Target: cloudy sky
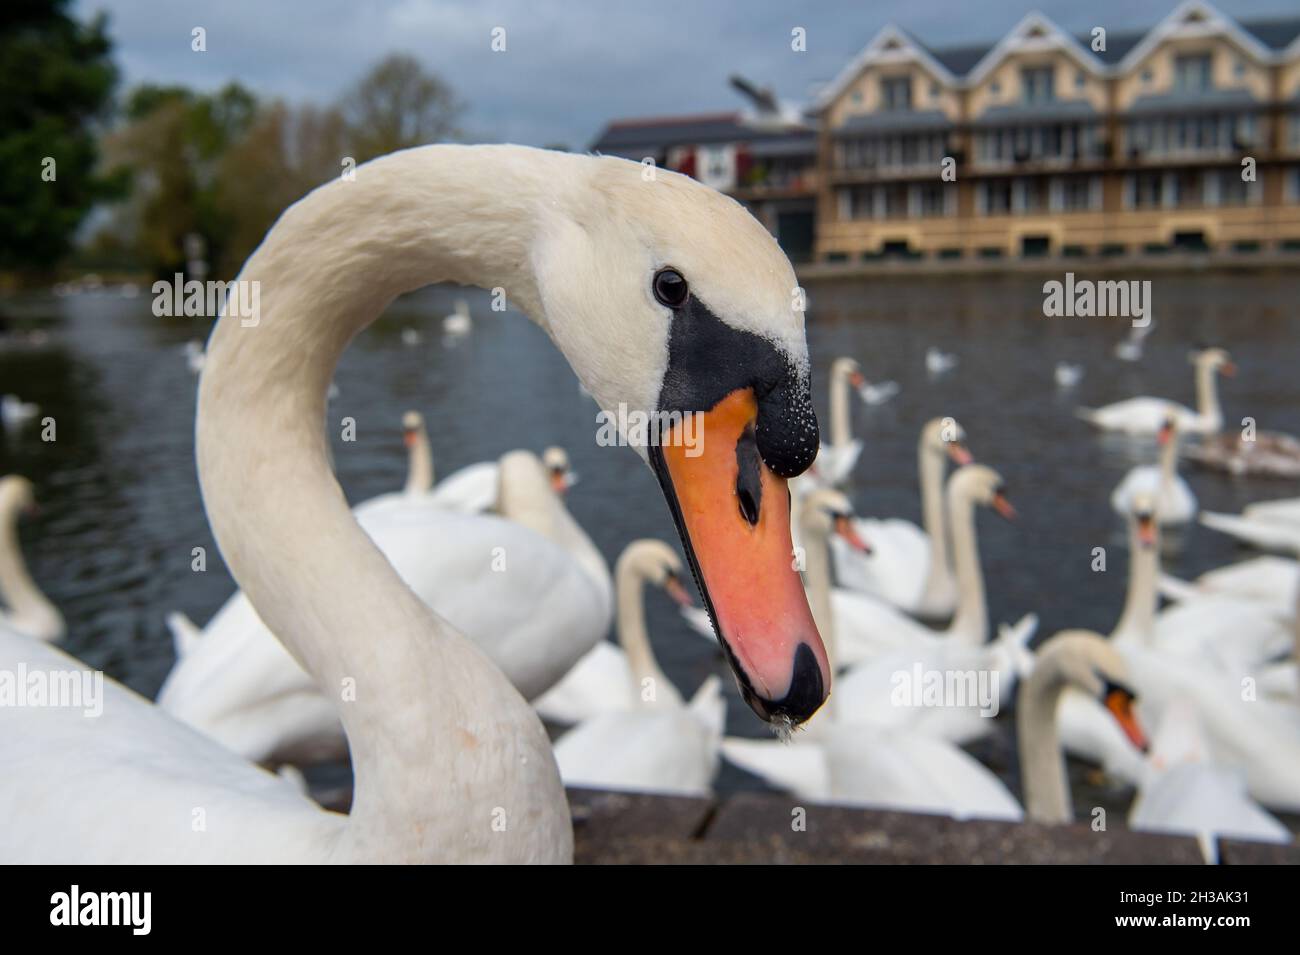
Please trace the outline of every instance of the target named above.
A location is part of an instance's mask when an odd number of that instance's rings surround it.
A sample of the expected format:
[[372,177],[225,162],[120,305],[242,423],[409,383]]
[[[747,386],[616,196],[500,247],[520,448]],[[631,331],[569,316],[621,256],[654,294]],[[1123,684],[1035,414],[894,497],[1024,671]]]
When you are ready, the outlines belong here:
[[[173,82],[208,89],[236,78],[259,93],[295,101],[327,102],[387,52],[408,52],[448,79],[469,107],[462,123],[470,140],[587,146],[609,118],[733,109],[741,102],[727,87],[727,77],[735,71],[776,89],[782,97],[801,102],[818,83],[828,80],[887,22],[898,23],[932,47],[995,40],[1031,9],[1037,9],[1071,32],[1087,32],[1097,25],[1117,32],[1151,25],[1173,9],[1176,0],[860,0],[800,5],[784,0],[305,0],[76,0],[80,15],[105,10],[126,82]],[[1295,0],[1223,0],[1218,9],[1241,19],[1295,15]],[[789,36],[796,25],[807,30],[807,52],[792,53]],[[207,53],[191,52],[191,29],[206,29]],[[505,28],[506,52],[491,50],[492,30]]]

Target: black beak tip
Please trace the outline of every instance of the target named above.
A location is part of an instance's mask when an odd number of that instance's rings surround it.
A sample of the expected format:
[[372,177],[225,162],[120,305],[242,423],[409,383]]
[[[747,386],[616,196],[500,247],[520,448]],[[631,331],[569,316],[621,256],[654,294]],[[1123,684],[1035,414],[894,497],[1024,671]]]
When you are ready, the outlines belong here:
[[786,695],[778,700],[768,700],[761,697],[744,681],[739,682],[743,699],[760,718],[767,722],[786,722],[797,725],[806,721],[821,707],[827,696],[822,673],[811,647],[805,643],[801,643],[795,655],[790,687]]

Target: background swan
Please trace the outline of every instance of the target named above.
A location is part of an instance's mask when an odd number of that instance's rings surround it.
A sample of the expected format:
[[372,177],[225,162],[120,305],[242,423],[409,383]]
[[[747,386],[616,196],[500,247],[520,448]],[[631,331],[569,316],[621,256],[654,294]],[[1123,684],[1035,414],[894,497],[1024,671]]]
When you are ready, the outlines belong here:
[[467,301],[463,298],[456,298],[453,311],[443,318],[442,325],[444,335],[450,338],[458,338],[466,336],[472,331],[473,325],[471,313]]
[[[602,689],[619,694],[621,705],[608,706],[586,717],[557,741],[554,750],[563,780],[569,785],[691,795],[708,795],[717,770],[719,746],[726,712],[717,676],[708,677],[688,704],[659,667],[645,625],[644,588],[648,583],[665,589],[679,602],[686,596],[679,579],[684,567],[673,549],[659,540],[643,539],[627,545],[616,566],[619,648],[607,662],[589,663],[590,653],[556,689],[560,703],[589,703],[591,696],[561,692],[575,689],[568,681],[589,666],[588,675],[606,681]],[[536,708],[546,716],[545,696]]]
[[[604,559],[552,490],[551,476],[534,454],[516,450],[500,460],[500,515],[463,514],[432,506],[391,507],[356,513],[360,525],[415,594],[482,649],[527,699],[539,695],[561,678],[607,631],[612,607],[612,588]],[[276,639],[240,591],[221,608],[188,653],[180,657],[158,693],[158,704],[171,714],[210,735],[251,761],[304,763],[342,758],[346,751],[342,728],[330,700]]]
[[1228,352],[1220,348],[1207,348],[1192,354],[1191,360],[1195,368],[1197,407],[1195,411],[1166,399],[1150,397],[1137,397],[1095,409],[1080,408],[1077,415],[1100,429],[1119,431],[1131,434],[1156,434],[1170,416],[1175,417],[1179,433],[1196,435],[1213,434],[1222,429],[1223,419],[1218,397],[1216,379],[1217,374],[1235,375],[1235,367]]
[[39,406],[34,403],[26,402],[14,394],[6,394],[0,397],[0,420],[7,431],[16,432],[34,419],[39,412]]
[[32,483],[16,474],[0,478],[0,624],[30,638],[45,641],[57,641],[65,635],[65,622],[59,610],[43,593],[32,578],[24,560],[18,534],[18,522],[21,516],[34,511],[36,504]]
[[813,467],[795,482],[796,495],[817,487],[840,485],[847,479],[861,455],[862,441],[852,436],[850,390],[856,391],[866,384],[857,362],[853,358],[839,357],[832,362],[829,379],[829,407],[830,411],[829,440],[821,445]]
[[1073,364],[1061,361],[1056,363],[1054,370],[1054,379],[1057,386],[1063,389],[1069,389],[1077,386],[1083,377],[1083,367],[1078,364]]
[[954,354],[944,352],[939,348],[932,346],[926,350],[925,360],[927,371],[931,376],[938,376],[946,373],[956,367],[958,360]]
[[1189,834],[1197,838],[1209,864],[1219,863],[1217,839],[1221,837],[1286,844],[1292,842],[1292,834],[1283,824],[1249,798],[1242,776],[1213,764],[1195,709],[1183,700],[1167,707],[1155,737],[1150,756],[1145,762],[1140,788],[1128,814],[1129,825],[1136,830]]
[[944,495],[944,474],[948,460],[958,467],[971,461],[962,427],[952,418],[934,418],[921,429],[917,452],[923,527],[898,518],[855,518],[858,535],[871,544],[869,553],[852,547],[846,541],[831,539],[835,575],[841,587],[874,595],[906,612],[928,619],[948,618],[956,608],[957,588],[949,551],[949,534]]
[[[668,557],[661,542],[644,540],[630,543],[620,557],[615,571],[617,644],[602,639],[557,683],[534,701],[534,708],[549,722],[565,725],[577,723],[605,713],[634,709],[640,701],[640,686],[633,674],[634,667],[645,676],[654,677],[659,687],[656,695],[660,702],[683,703],[671,681],[661,680],[646,631],[644,611],[644,586],[647,582],[661,588],[682,608],[694,607],[681,579],[682,568],[675,554]],[[707,614],[703,614],[703,627],[710,627]]]
[[975,506],[988,506],[1009,520],[1015,512],[1003,494],[1000,475],[986,467],[971,463],[955,470],[949,478],[946,495],[951,531],[958,596],[956,612],[946,630],[935,631],[884,602],[862,593],[829,587],[829,571],[812,563],[814,548],[809,547],[808,587],[815,608],[822,599],[828,599],[834,606],[837,665],[849,666],[862,662],[877,653],[901,649],[922,649],[938,641],[952,641],[975,647],[987,642],[989,635],[988,614],[975,530]]
[[1065,631],[1054,636],[1039,649],[1033,672],[1023,681],[1015,710],[1019,752],[1028,817],[1036,822],[1067,823],[1074,820],[1058,728],[1058,712],[1063,694],[1070,689],[1104,707],[1136,750],[1145,748],[1147,742],[1133,712],[1134,693],[1129,687],[1128,669],[1124,660],[1104,637],[1085,631]]
[[1157,442],[1160,456],[1158,465],[1141,465],[1131,469],[1112,493],[1110,501],[1112,509],[1123,518],[1129,514],[1132,496],[1140,491],[1151,495],[1155,503],[1155,515],[1160,524],[1168,525],[1188,523],[1197,512],[1197,500],[1187,483],[1177,472],[1178,442],[1177,421],[1171,415],[1157,433]]

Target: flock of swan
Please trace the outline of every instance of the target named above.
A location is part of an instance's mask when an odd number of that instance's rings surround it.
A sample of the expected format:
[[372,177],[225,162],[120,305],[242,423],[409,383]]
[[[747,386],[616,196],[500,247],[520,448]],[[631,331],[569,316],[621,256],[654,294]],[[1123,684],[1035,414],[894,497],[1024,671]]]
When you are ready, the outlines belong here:
[[[1014,520],[999,472],[974,456],[960,424],[949,416],[928,421],[916,442],[921,523],[858,514],[843,488],[864,461],[850,406],[894,400],[897,384],[867,381],[851,357],[832,362],[826,441],[813,418],[803,314],[789,307],[795,275],[771,236],[737,204],[677,174],[646,182],[637,163],[505,146],[433,146],[397,153],[361,167],[354,183],[325,185],[288,209],[239,276],[261,284],[262,318],[256,328],[222,316],[207,345],[185,349],[199,382],[196,453],[207,517],[239,588],[205,626],[169,614],[177,660],[154,702],[105,678],[100,716],[61,706],[1,706],[0,860],[54,862],[568,862],[574,846],[564,785],[708,795],[724,758],[800,799],[985,818],[1065,823],[1076,818],[1064,769],[1067,752],[1135,787],[1131,826],[1197,834],[1212,860],[1218,834],[1288,842],[1292,835],[1269,811],[1300,812],[1300,679],[1295,668],[1297,561],[1268,555],[1185,582],[1160,573],[1160,529],[1194,517],[1197,501],[1177,472],[1179,443],[1222,429],[1215,380],[1232,362],[1221,348],[1196,353],[1197,410],[1146,397],[1079,413],[1097,427],[1155,438],[1160,462],[1127,475],[1110,502],[1128,523],[1131,553],[1126,605],[1111,635],[1066,630],[1033,647],[1035,615],[994,627],[988,609],[974,518],[982,507]],[[628,542],[612,569],[565,504],[575,479],[564,449],[514,450],[436,480],[430,436],[416,410],[401,419],[409,473],[403,488],[350,506],[333,476],[321,425],[335,366],[348,343],[402,293],[441,281],[501,289],[549,335],[600,407],[702,416],[705,439],[696,456],[668,439],[630,441],[656,474],[683,549],[650,538]],[[0,482],[0,672],[84,673],[85,666],[58,648],[65,622],[25,569],[15,527],[34,499],[31,483],[13,474]],[[778,731],[773,740],[726,736],[726,700],[717,674],[692,690],[674,685],[657,662],[646,601],[666,600],[720,650],[750,711]],[[1201,515],[1252,544],[1300,551],[1300,503],[1285,500],[1239,516]],[[992,714],[1014,703],[1023,799],[962,747],[992,732]],[[350,757],[354,797],[346,816],[318,806],[294,773],[274,770]],[[911,675],[947,680],[937,699],[898,700]],[[931,348],[925,359],[930,375],[954,373],[958,358]],[[444,337],[471,333],[467,307],[444,321]],[[954,676],[989,690],[978,699],[953,700]]]

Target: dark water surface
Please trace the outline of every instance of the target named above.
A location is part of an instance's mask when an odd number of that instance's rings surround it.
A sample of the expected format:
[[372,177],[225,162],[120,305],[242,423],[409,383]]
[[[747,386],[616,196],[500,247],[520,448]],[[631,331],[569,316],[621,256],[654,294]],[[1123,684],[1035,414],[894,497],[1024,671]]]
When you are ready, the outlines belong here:
[[[850,491],[861,514],[920,519],[914,448],[919,427],[932,416],[953,415],[965,426],[974,455],[1002,472],[1021,519],[1013,526],[988,513],[979,517],[980,542],[993,621],[1014,620],[1031,609],[1041,616],[1040,638],[1070,626],[1109,631],[1123,602],[1127,561],[1123,525],[1109,509],[1108,494],[1132,464],[1153,459],[1153,448],[1096,435],[1072,410],[1144,394],[1195,403],[1188,347],[1203,342],[1229,347],[1241,371],[1219,390],[1229,426],[1251,415],[1262,429],[1300,433],[1300,277],[1156,276],[1153,289],[1157,326],[1140,364],[1119,363],[1110,352],[1127,327],[1123,319],[1043,318],[1041,278],[859,282],[811,288],[808,327],[818,408],[825,429],[827,369],[837,355],[855,356],[870,379],[894,379],[903,389],[890,405],[872,409],[855,402],[853,428],[866,447]],[[45,329],[50,339],[40,347],[0,347],[0,393],[15,393],[57,419],[58,441],[43,444],[35,427],[0,442],[0,473],[22,473],[34,480],[43,511],[20,531],[33,574],[69,620],[68,650],[146,695],[154,695],[173,660],[163,614],[179,608],[202,626],[233,589],[203,515],[193,463],[194,378],[181,351],[185,340],[207,337],[206,320],[154,318],[147,293],[131,299],[109,293],[0,300],[11,329]],[[596,409],[547,337],[518,314],[490,313],[486,294],[466,292],[477,319],[472,336],[451,348],[442,344],[439,325],[459,291],[438,287],[401,300],[353,345],[342,361],[329,417],[339,479],[352,502],[401,487],[407,465],[398,423],[403,410],[416,407],[428,420],[439,475],[517,447],[566,446],[581,479],[568,505],[611,562],[634,537],[676,537],[650,469],[630,450],[596,447]],[[649,621],[663,668],[688,693],[723,665],[713,647],[686,629],[665,597],[650,594]],[[1300,494],[1295,482],[1242,479],[1185,470],[1203,509],[1235,511],[1252,500]],[[1192,526],[1166,561],[1170,570],[1186,577],[1242,556],[1230,540]],[[923,355],[930,344],[958,354],[960,366],[940,379],[927,377]],[[746,735],[763,733],[728,681],[731,730]],[[1058,360],[1083,363],[1086,377],[1074,392],[1057,391],[1052,370]],[[1006,733],[980,753],[1011,773]],[[357,420],[357,442],[338,441],[340,418]],[[208,549],[208,572],[191,572],[191,549]],[[1108,548],[1108,573],[1089,570],[1097,545]],[[406,326],[422,330],[423,344],[406,348],[399,337]],[[720,788],[748,785],[741,772],[726,770]]]

